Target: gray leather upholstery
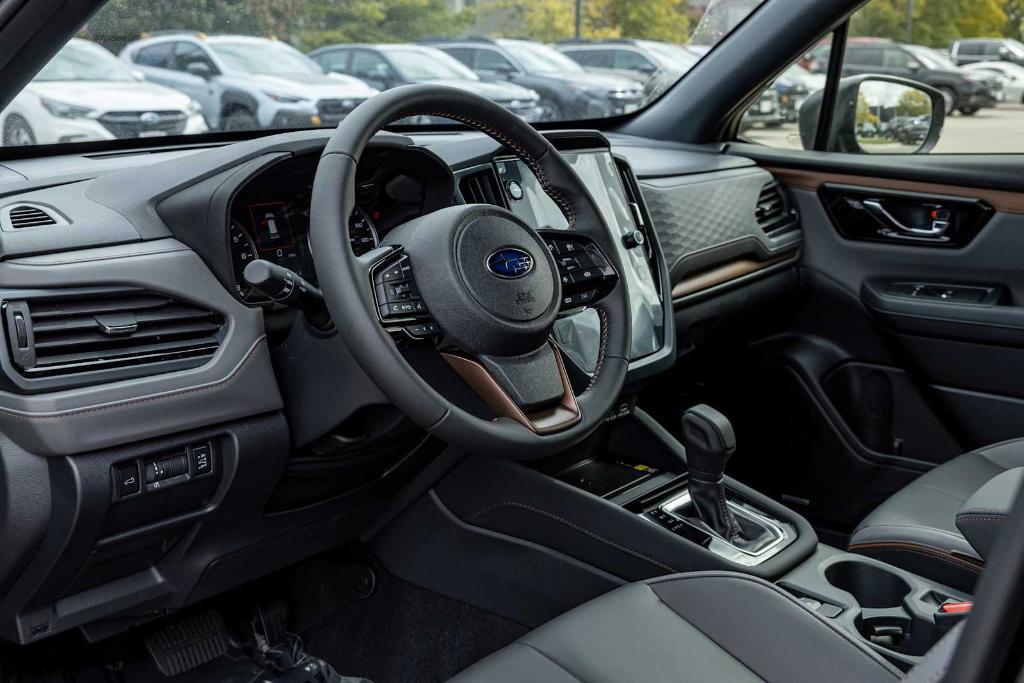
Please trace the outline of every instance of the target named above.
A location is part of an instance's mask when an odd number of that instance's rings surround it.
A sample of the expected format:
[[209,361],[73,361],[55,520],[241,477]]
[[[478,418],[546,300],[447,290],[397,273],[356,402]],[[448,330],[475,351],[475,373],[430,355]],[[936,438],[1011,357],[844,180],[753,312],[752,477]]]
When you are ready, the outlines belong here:
[[818,681],[871,683],[900,680],[900,672],[850,635],[839,630],[774,585],[747,575],[724,572],[704,572],[669,576],[624,586],[562,615],[466,670],[453,680],[462,683],[528,681],[532,683],[601,682],[773,681],[791,683]]
[[989,558],[1024,480],[1024,468],[1015,468],[993,478],[972,495],[956,516],[956,525],[970,544],[982,558]]
[[891,497],[863,520],[850,538],[849,550],[870,556],[958,589],[971,592],[983,568],[983,557],[967,540],[957,525],[957,516],[969,499],[990,481],[1008,470],[1024,466],[1024,439],[1000,443],[962,455],[928,472]]

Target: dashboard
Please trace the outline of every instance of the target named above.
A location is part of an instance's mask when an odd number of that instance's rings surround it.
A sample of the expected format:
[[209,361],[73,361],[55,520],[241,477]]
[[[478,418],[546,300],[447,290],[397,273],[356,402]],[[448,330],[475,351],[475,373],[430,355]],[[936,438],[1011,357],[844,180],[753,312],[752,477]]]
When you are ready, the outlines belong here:
[[[228,238],[233,277],[233,292],[243,303],[258,305],[269,303],[268,299],[245,282],[242,271],[255,259],[266,260],[289,269],[316,286],[317,280],[309,243],[309,215],[313,181],[320,153],[308,153],[284,158],[263,169],[239,188],[232,199],[229,212]],[[349,240],[354,254],[361,255],[376,247],[384,236],[397,225],[450,204],[453,193],[452,174],[446,165],[419,150],[407,149],[372,148],[360,162],[356,185],[356,207],[349,219]]]

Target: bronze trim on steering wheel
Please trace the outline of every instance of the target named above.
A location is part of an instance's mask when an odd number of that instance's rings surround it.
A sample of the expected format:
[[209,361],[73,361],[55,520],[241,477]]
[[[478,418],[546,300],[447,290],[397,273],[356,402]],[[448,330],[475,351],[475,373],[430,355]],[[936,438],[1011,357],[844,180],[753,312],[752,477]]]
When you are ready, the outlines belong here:
[[559,405],[525,414],[499,385],[484,366],[472,358],[447,352],[440,353],[449,364],[497,416],[513,419],[539,435],[554,433],[571,427],[580,421],[581,415],[574,393],[560,354],[557,349],[553,349],[563,388],[563,395]]

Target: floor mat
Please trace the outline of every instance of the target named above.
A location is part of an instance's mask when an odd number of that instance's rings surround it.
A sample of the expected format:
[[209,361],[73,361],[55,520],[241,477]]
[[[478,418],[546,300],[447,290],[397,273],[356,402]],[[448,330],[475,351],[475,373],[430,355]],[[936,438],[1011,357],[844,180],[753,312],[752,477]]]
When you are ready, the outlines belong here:
[[400,683],[443,681],[524,634],[529,630],[518,624],[466,604],[402,581],[378,570],[376,586],[370,597],[343,605],[302,630],[301,635],[308,653],[326,660],[341,672],[351,676],[363,676],[377,683]]

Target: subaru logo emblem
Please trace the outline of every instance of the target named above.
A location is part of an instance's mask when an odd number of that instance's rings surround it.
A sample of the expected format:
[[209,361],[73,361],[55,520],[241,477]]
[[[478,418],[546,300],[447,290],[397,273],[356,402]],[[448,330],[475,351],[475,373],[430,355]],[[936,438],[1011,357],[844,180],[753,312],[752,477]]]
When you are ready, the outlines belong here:
[[488,270],[493,274],[499,277],[509,279],[522,277],[531,272],[534,266],[534,259],[528,252],[514,247],[505,247],[495,251],[487,258],[486,265]]
[[139,119],[141,124],[148,125],[154,125],[160,122],[160,115],[155,112],[145,112],[140,115]]

